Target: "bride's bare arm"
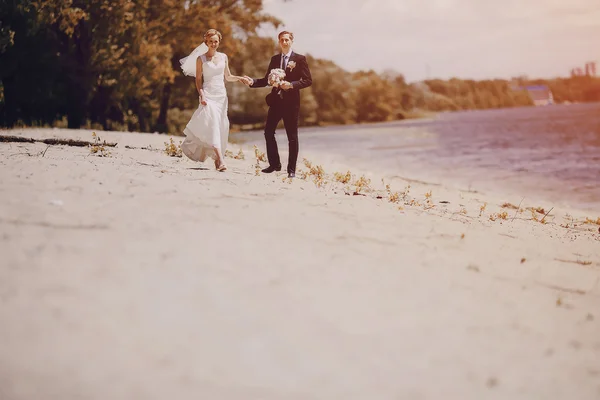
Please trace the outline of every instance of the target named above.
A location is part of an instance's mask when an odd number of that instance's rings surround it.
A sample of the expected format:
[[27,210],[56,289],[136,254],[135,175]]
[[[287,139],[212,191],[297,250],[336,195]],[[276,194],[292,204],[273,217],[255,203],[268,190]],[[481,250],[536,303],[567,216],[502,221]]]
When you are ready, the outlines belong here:
[[229,82],[234,82],[242,80],[242,77],[238,76],[232,75],[229,68],[228,58],[226,55],[225,60],[226,63],[225,68],[225,80]]
[[204,93],[202,88],[203,84],[202,65],[202,61],[200,57],[198,57],[196,61],[196,77],[195,81],[197,90],[199,94],[200,101],[203,105],[207,105],[204,97]]

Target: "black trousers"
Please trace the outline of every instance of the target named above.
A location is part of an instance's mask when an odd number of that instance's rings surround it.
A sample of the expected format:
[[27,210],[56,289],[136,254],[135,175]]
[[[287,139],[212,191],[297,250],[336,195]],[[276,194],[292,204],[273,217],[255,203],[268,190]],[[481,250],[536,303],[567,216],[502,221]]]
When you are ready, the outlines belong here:
[[276,167],[281,164],[277,142],[275,136],[277,125],[283,119],[289,145],[289,153],[287,169],[288,173],[292,172],[295,173],[299,149],[298,136],[299,110],[299,104],[287,104],[283,101],[279,101],[270,107],[269,107],[265,129],[264,133],[266,142],[268,162],[270,166]]

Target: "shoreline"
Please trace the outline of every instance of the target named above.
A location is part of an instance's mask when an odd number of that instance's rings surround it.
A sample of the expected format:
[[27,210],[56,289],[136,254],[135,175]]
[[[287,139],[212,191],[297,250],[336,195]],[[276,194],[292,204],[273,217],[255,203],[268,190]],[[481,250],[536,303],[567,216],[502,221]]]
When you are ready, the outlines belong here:
[[[351,164],[352,168],[372,171],[381,176],[391,177],[395,175],[444,185],[467,190],[474,189],[497,196],[525,197],[533,201],[565,208],[580,209],[590,213],[600,213],[600,193],[594,185],[593,171],[597,169],[589,155],[591,150],[581,156],[581,167],[577,166],[577,150],[572,151],[573,156],[565,157],[564,168],[550,150],[540,155],[523,156],[515,165],[514,154],[520,151],[518,147],[512,148],[503,153],[501,147],[499,156],[492,155],[487,162],[488,153],[495,152],[494,143],[489,143],[490,148],[479,150],[465,142],[465,136],[458,140],[462,142],[460,150],[443,151],[445,141],[456,147],[457,141],[453,143],[450,134],[436,133],[443,121],[422,120],[380,124],[369,127],[357,125],[353,126],[301,130],[300,136],[304,136],[301,151],[341,163]],[[234,142],[242,145],[253,144],[261,145],[264,140],[260,131],[255,131],[232,135]],[[285,142],[285,135],[281,133],[280,138]]]
[[[561,198],[554,193],[547,193],[544,197],[544,192],[538,188],[531,189],[525,189],[512,183],[495,183],[483,185],[479,182],[474,182],[463,174],[471,168],[464,168],[455,176],[443,178],[440,170],[434,170],[424,174],[418,174],[413,171],[407,171],[403,173],[390,173],[386,167],[366,167],[364,162],[359,166],[351,166],[337,167],[359,171],[377,177],[383,177],[390,182],[406,182],[406,185],[413,183],[434,187],[441,187],[445,190],[476,194],[482,198],[501,204],[508,201],[515,203],[523,200],[524,204],[539,206],[546,208],[555,208],[578,214],[596,215],[600,216],[600,210],[597,206],[597,202],[586,202]],[[333,160],[341,158],[341,156],[333,156],[323,153],[319,153],[314,156],[319,159]],[[327,164],[344,165],[330,160]],[[477,171],[485,176],[485,171]]]
[[[118,143],[105,158],[85,147],[49,146],[39,143],[0,143],[0,246],[6,268],[0,269],[0,396],[4,399],[36,399],[44,394],[63,399],[194,398],[198,393],[221,399],[441,398],[596,399],[599,393],[600,321],[600,226],[582,220],[600,217],[572,209],[545,209],[547,223],[539,223],[545,214],[528,208],[546,205],[524,202],[522,211],[502,207],[502,202],[519,202],[413,181],[407,194],[404,183],[381,181],[377,173],[354,169],[349,183],[335,182],[334,171],[342,181],[347,168],[315,155],[301,155],[296,179],[290,182],[285,173],[257,174],[254,149],[231,144],[227,172],[216,172],[211,162],[203,164],[165,154],[165,142],[179,143],[180,136],[98,131],[101,140]],[[45,130],[11,130],[10,135],[92,140],[92,131]],[[302,162],[303,156],[312,162],[312,172]],[[582,223],[573,226],[568,213]]]
[[[455,112],[458,111],[437,111],[416,110],[406,112],[406,116],[401,119],[395,119],[386,121],[366,122],[358,122],[339,124],[341,123],[326,123],[311,125],[303,125],[299,126],[299,130],[307,130],[323,128],[344,128],[376,126],[384,124],[395,123],[424,120],[435,119],[439,114]],[[256,124],[231,124],[232,127],[231,132],[236,134],[264,130],[264,123],[258,123]],[[473,111],[482,111],[480,110],[470,110]],[[459,110],[462,111],[469,111],[467,110]]]
[[[316,167],[322,167],[324,176],[322,182],[337,185],[339,190],[344,186],[335,180],[334,174],[351,172],[353,182],[362,176],[372,181],[369,185],[371,196],[385,197],[387,193],[386,184],[393,186],[393,192],[405,192],[409,185],[416,197],[407,195],[408,200],[426,200],[424,194],[439,189],[445,197],[464,200],[481,204],[488,203],[499,206],[505,203],[514,205],[521,204],[522,208],[535,208],[552,209],[558,214],[575,216],[581,220],[600,220],[600,215],[594,215],[595,210],[575,205],[554,202],[537,197],[525,196],[514,191],[506,191],[507,187],[487,188],[483,191],[477,187],[465,186],[459,179],[442,182],[435,178],[425,180],[395,173],[391,174],[383,168],[366,168],[362,166],[351,166],[338,160],[339,156],[317,151],[304,157],[301,151],[297,166],[298,172],[296,180],[311,181],[315,177],[309,173],[307,177],[301,178],[302,172],[307,172],[308,168],[304,164],[303,160],[307,160]],[[92,133],[97,133],[102,141],[116,145],[116,149],[127,150],[144,149],[163,154],[167,143],[171,138],[176,147],[185,137],[153,133],[82,130],[35,128],[0,131],[0,136],[8,136],[4,132],[37,139],[47,139],[63,137],[72,140],[93,141]],[[246,159],[254,159],[254,145],[229,142],[226,160],[232,161],[241,149]],[[184,156],[179,159],[189,163],[210,169],[211,163],[195,163]],[[287,151],[284,146],[280,146],[280,153],[283,164],[287,159]],[[270,176],[260,174],[266,178],[277,177],[284,180],[286,174],[280,172]],[[142,143],[151,142],[150,147],[146,148]],[[267,165],[265,161],[261,161],[261,168]],[[480,208],[468,210],[481,212]],[[502,212],[502,206],[495,210]],[[346,183],[346,191],[351,190]],[[264,151],[258,151],[266,157]],[[107,147],[107,152],[114,149]],[[455,204],[463,205],[456,200]],[[489,212],[486,207],[484,214]]]

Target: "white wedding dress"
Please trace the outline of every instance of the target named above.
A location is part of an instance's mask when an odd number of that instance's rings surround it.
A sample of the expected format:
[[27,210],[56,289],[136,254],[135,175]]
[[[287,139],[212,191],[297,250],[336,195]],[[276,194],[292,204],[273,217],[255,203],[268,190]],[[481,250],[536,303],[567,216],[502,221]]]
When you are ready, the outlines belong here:
[[192,160],[204,162],[208,157],[216,160],[214,148],[219,148],[223,157],[227,146],[229,133],[228,106],[228,100],[224,80],[224,73],[227,55],[217,52],[209,62],[203,54],[199,57],[202,61],[203,89],[207,105],[205,106],[200,103],[184,130],[186,138],[181,145],[182,153]]

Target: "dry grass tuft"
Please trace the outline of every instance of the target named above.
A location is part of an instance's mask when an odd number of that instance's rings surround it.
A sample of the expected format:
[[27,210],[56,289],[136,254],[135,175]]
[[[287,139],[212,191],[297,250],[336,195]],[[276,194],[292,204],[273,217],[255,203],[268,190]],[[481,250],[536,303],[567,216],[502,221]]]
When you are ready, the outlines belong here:
[[181,142],[176,146],[172,138],[170,138],[170,142],[164,142],[165,146],[165,152],[168,156],[175,157],[182,157]]
[[225,151],[225,157],[241,160],[243,160],[245,159],[245,155],[242,150],[241,148],[237,154],[234,154],[232,151],[228,150]]
[[544,208],[540,207],[528,207],[527,210],[529,210],[533,213],[531,214],[535,213],[542,214],[542,215],[546,214],[546,212]]
[[501,213],[494,213],[489,216],[489,220],[492,221],[496,221],[497,219],[506,220],[507,220],[508,216],[508,213],[505,211]]
[[415,206],[420,207],[422,204],[418,201],[414,199],[409,200],[411,201],[405,202],[405,205],[411,206]]
[[385,188],[388,195],[388,201],[396,204],[400,202],[401,198],[401,194],[397,192],[392,192],[391,187],[388,183],[387,185],[386,183]]
[[325,177],[325,173],[323,167],[319,165],[310,167],[309,174],[313,176],[317,179],[319,180],[323,180]]
[[343,184],[348,184],[352,179],[352,175],[350,171],[347,171],[345,174],[341,173],[338,172],[334,173],[334,180]]
[[[255,176],[259,176],[261,172],[261,170],[260,161],[265,162],[267,161],[266,157],[264,153],[260,151],[256,145],[253,146],[255,157],[255,165],[254,163],[255,171]],[[239,156],[241,152],[241,148],[239,154],[238,152],[238,156]]]
[[482,215],[484,212],[487,206],[487,203],[485,203],[481,206],[480,207],[480,211],[479,216],[483,216]]
[[600,217],[599,217],[595,220],[591,219],[587,217],[586,218],[584,222],[585,224],[589,224],[600,225]]
[[528,208],[531,214],[531,220],[538,222],[540,221],[537,213],[535,209],[533,208]]
[[257,161],[257,163],[262,161],[263,162],[267,162],[267,159],[265,153],[261,152],[255,144],[254,147],[255,157]]
[[424,207],[425,210],[429,210],[430,209],[435,208],[435,204],[434,206],[431,200],[432,198],[432,191],[430,190],[429,192],[425,193],[425,197],[426,201]]
[[437,206],[433,204],[430,200],[426,200],[426,202],[424,206],[424,210],[428,210],[432,209],[436,207]]
[[368,192],[372,191],[372,188],[370,186],[371,180],[367,178],[363,175],[354,182],[353,185],[355,188],[355,193],[359,193]]
[[106,148],[106,142],[102,142],[99,136],[94,132],[92,134],[93,142],[93,143],[94,144],[90,145],[90,153],[96,155],[100,157],[108,157],[112,154]]
[[403,192],[401,192],[401,197],[402,195],[403,200],[406,200],[410,192],[411,187],[409,183]]
[[315,166],[308,160],[305,158],[302,160],[308,171],[307,173],[303,173],[301,177],[304,179],[306,179],[310,176],[317,187],[321,187],[325,185],[326,181],[325,177],[325,172],[322,166],[319,165]]
[[[530,211],[531,215],[531,219],[534,221],[539,222],[543,224],[544,224],[548,223],[546,219],[553,208],[546,212],[542,207],[538,207],[534,208],[532,207],[528,207],[530,208],[526,208]],[[542,214],[544,216],[540,219],[538,215],[538,214]]]

